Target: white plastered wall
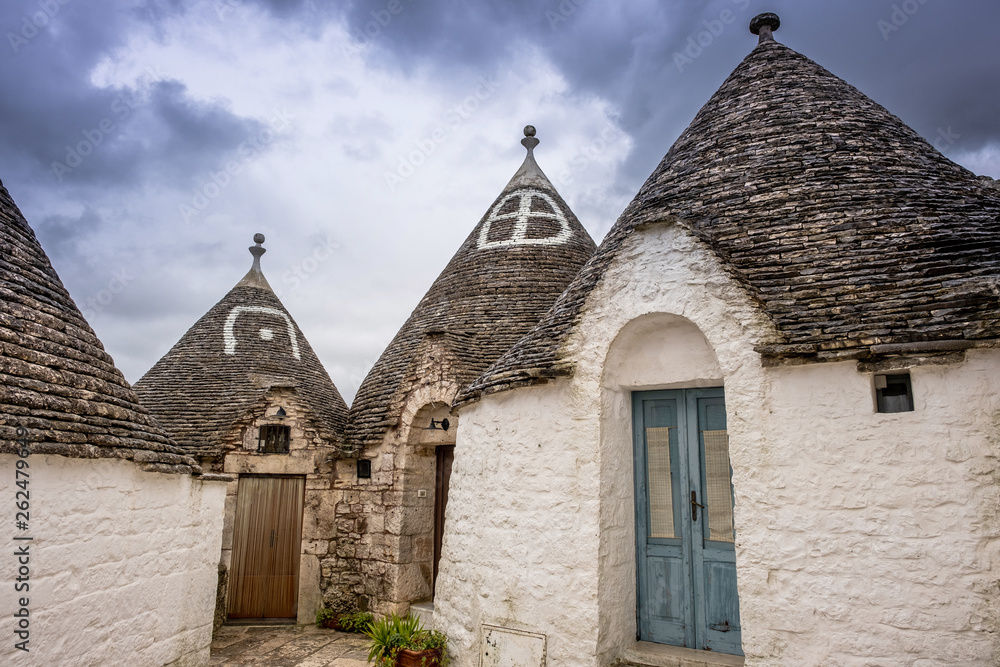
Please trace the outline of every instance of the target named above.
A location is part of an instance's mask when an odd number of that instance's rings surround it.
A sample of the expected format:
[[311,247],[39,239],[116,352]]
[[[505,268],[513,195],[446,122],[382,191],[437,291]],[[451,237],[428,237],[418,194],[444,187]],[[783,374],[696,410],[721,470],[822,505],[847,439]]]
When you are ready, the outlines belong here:
[[482,623],[547,635],[548,665],[592,665],[597,643],[598,463],[596,456],[597,422],[575,419],[566,410],[565,386],[551,385],[498,394],[462,410],[446,514],[444,542],[435,599],[434,625],[447,634],[456,667],[479,665]]
[[1000,602],[1000,492],[997,463],[1000,446],[1000,355],[994,350],[972,350],[963,363],[910,368],[915,411],[895,414],[875,413],[870,375],[858,373],[853,362],[773,369],[767,450],[760,453],[763,465],[753,487],[743,495],[753,508],[746,518],[755,531],[740,555],[748,581],[741,585],[741,597],[756,597],[753,642],[746,647],[758,664],[873,665],[996,665],[1000,660],[998,609]]
[[1000,354],[992,350],[970,351],[964,363],[911,369],[918,410],[900,415],[875,414],[871,378],[850,362],[764,369],[752,347],[775,340],[771,324],[701,243],[677,225],[663,224],[634,232],[592,295],[563,354],[576,364],[571,379],[492,395],[462,410],[435,621],[452,639],[457,665],[477,665],[482,622],[547,634],[549,665],[606,665],[635,640],[635,553],[630,393],[634,390],[725,385],[736,502],[738,585],[747,665],[868,665],[994,664],[997,658],[998,526],[997,456],[1000,452]]
[[[12,665],[150,665],[208,665],[226,482],[204,480],[190,475],[144,472],[130,460],[84,459],[32,455],[28,458],[30,478],[30,537],[30,591],[14,595],[13,584],[17,570],[13,551],[25,543],[6,539],[8,557],[0,559],[0,578],[9,589],[0,597],[0,628],[6,638],[0,650],[0,663]],[[30,613],[30,652],[14,649],[12,620],[18,596],[28,597]],[[16,459],[14,455],[0,455],[0,500],[14,510]]]

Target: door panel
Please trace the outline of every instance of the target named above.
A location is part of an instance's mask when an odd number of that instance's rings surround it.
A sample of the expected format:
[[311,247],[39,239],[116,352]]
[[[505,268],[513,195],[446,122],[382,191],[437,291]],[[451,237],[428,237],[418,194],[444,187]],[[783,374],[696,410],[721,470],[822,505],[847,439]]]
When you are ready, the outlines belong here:
[[[669,559],[663,559],[651,558],[647,567],[648,578],[647,583],[648,588],[649,612],[654,621],[667,622],[684,625],[684,618],[685,600],[682,592],[684,588],[683,580],[685,576],[683,569],[677,561]],[[672,592],[679,592],[675,596]]]
[[716,643],[731,643],[726,641],[726,637],[714,636],[716,632],[724,635],[728,633],[739,633],[739,608],[736,596],[730,593],[736,589],[736,573],[735,564],[709,561],[705,563],[704,571],[706,595],[706,623],[708,628],[712,633]]
[[234,537],[228,605],[230,618],[295,618],[297,614],[298,577],[301,547],[301,527],[304,492],[304,477],[255,477],[241,476],[239,480],[234,523]]
[[736,581],[732,490],[724,396],[721,388],[633,393],[635,452],[639,637],[643,640],[735,654],[742,654]]
[[681,645],[693,640],[691,624],[687,620],[693,605],[691,586],[684,583],[690,572],[689,556],[683,548],[685,476],[681,473],[687,453],[680,446],[679,433],[683,430],[684,412],[676,397],[646,401],[640,406],[641,418],[637,433],[643,444],[637,452],[636,475],[642,498],[637,513],[637,535],[642,536],[639,546],[643,557],[639,559],[640,575],[639,599],[641,635],[652,641]]
[[697,544],[692,545],[702,568],[702,574],[697,580],[696,597],[704,600],[699,644],[704,648],[727,653],[741,654],[741,635],[736,581],[735,538],[733,519],[733,499],[724,398],[720,395],[706,395],[702,389],[689,399],[689,407],[697,412],[697,437],[700,462],[700,482],[704,498],[706,521],[702,522],[700,551]]
[[434,545],[433,563],[432,596],[436,587],[443,540],[445,515],[448,499],[451,471],[453,466],[455,445],[441,445],[436,448],[436,477],[435,500]]

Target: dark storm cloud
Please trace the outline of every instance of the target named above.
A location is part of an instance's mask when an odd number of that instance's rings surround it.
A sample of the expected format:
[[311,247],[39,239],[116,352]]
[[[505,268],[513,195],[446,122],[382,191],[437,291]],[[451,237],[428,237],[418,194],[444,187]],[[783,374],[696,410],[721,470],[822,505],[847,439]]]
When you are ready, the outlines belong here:
[[165,186],[218,163],[260,125],[257,121],[238,117],[220,104],[194,101],[182,85],[163,74],[162,63],[142,63],[142,72],[135,84],[121,88],[97,87],[90,79],[93,68],[105,58],[121,58],[127,37],[148,24],[136,22],[154,17],[160,22],[169,11],[183,11],[177,3],[148,3],[120,10],[103,3],[97,7],[74,0],[35,2],[19,0],[6,13],[5,42],[0,49],[0,86],[9,93],[0,97],[0,171],[6,181],[44,183],[46,178],[68,189],[83,186],[132,187],[152,177]]
[[693,116],[756,42],[747,29],[750,18],[761,11],[776,11],[783,19],[778,38],[870,94],[947,154],[1000,143],[1000,89],[995,84],[1000,58],[994,39],[1000,20],[1000,3],[930,0],[852,0],[835,3],[807,3],[789,0],[718,0],[707,3],[649,1],[614,3],[591,0],[529,0],[483,4],[464,1],[360,0],[345,6],[343,20],[356,42],[372,46],[370,57],[405,71],[426,64],[446,72],[458,68],[490,71],[529,45],[547,55],[577,94],[595,93],[617,105],[621,127],[633,136],[635,148],[621,174],[630,183],[648,174]]
[[125,89],[112,91],[102,95],[108,106],[97,109],[104,114],[88,114],[76,129],[65,128],[60,134],[63,143],[56,154],[48,156],[48,174],[66,186],[112,182],[121,187],[133,187],[154,177],[159,185],[187,185],[193,176],[205,168],[216,166],[249,135],[260,131],[262,124],[255,120],[235,117],[221,105],[199,103],[188,97],[185,86],[176,81],[163,80],[151,82],[146,90]]

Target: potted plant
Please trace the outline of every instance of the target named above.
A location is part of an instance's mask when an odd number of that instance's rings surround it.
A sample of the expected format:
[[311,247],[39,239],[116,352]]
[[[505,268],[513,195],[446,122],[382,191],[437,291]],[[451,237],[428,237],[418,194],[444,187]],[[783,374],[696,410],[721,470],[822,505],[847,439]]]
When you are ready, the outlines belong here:
[[373,615],[368,612],[353,612],[349,613],[339,612],[330,608],[324,607],[318,611],[316,621],[319,626],[344,632],[359,633],[364,632],[367,627],[374,619]]
[[412,616],[400,617],[394,613],[369,624],[365,632],[371,641],[368,659],[378,667],[447,667],[449,661],[447,653],[447,638],[438,631],[424,629],[419,618]]

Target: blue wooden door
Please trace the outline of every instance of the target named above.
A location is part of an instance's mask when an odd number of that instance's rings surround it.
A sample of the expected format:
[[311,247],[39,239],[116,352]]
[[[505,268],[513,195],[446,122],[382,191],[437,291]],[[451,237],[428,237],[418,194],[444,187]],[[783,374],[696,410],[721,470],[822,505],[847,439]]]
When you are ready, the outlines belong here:
[[635,392],[633,398],[637,538],[638,606],[639,636],[641,640],[742,655],[734,546],[733,501],[723,388]]

